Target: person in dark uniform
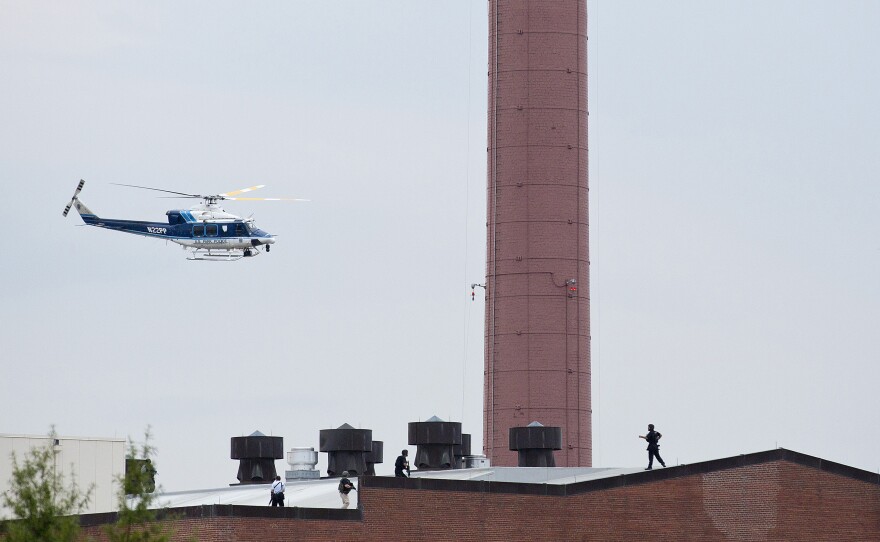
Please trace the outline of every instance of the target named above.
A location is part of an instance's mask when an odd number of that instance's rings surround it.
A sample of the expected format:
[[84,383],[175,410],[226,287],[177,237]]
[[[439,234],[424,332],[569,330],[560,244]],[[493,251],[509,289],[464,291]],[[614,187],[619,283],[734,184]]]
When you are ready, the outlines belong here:
[[[396,459],[395,466],[395,477],[409,477],[410,472],[409,463],[407,458],[408,454],[408,449],[403,449],[400,456]],[[406,474],[403,472],[406,471]]]
[[647,440],[648,446],[647,448],[649,460],[649,466],[644,470],[651,470],[652,468],[654,456],[663,467],[666,466],[659,454],[659,440],[663,437],[661,433],[654,430],[654,424],[648,424],[648,432],[645,436],[640,435],[639,438]]
[[356,490],[353,484],[347,477],[350,475],[349,471],[344,471],[342,474],[342,478],[338,485],[338,490],[343,504],[341,508],[347,509],[350,503],[349,493],[352,489]]

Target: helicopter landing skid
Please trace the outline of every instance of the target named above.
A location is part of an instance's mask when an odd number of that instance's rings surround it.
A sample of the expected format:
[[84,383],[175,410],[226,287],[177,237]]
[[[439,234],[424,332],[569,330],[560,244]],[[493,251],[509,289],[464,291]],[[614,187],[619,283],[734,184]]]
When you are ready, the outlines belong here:
[[189,249],[190,253],[186,258],[191,261],[236,261],[243,258],[247,258],[256,256],[260,254],[259,250],[255,248],[247,248],[245,249],[228,249],[224,250],[220,249]]

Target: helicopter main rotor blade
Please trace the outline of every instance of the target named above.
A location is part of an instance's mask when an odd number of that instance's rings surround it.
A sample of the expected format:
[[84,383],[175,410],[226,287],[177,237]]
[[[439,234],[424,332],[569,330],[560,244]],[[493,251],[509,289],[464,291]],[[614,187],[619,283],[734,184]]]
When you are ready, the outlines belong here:
[[247,197],[241,198],[231,197],[227,197],[226,200],[241,201],[296,201],[307,202],[312,200],[297,198],[257,198]]
[[257,190],[266,186],[267,185],[257,185],[251,187],[235,190],[225,193],[220,194],[218,195],[226,199],[235,199],[231,197],[234,196],[252,191]]
[[258,185],[215,195],[200,195],[142,186],[119,183],[110,183],[119,186],[131,187],[173,194],[177,196],[162,196],[165,198],[191,198],[202,199],[208,202],[215,203],[219,200],[250,201],[310,201],[310,200],[295,198],[267,198],[235,197],[240,194],[244,194],[264,187],[267,185]]
[[118,183],[109,183],[111,184],[121,186],[132,187],[168,193],[176,194],[180,196],[194,198],[203,198],[206,196],[185,193],[150,187]]

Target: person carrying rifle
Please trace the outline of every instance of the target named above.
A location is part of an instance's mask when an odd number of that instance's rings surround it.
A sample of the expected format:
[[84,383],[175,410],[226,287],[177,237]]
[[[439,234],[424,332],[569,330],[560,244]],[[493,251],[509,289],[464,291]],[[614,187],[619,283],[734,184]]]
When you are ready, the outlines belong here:
[[[403,449],[400,456],[396,459],[394,472],[396,477],[409,477],[410,473],[410,469],[408,459],[408,449]],[[406,474],[403,472],[406,471]]]
[[349,473],[348,471],[343,471],[342,478],[339,483],[338,488],[339,493],[342,501],[342,509],[347,509],[350,503],[349,496],[350,491],[356,490],[352,482],[348,479]]

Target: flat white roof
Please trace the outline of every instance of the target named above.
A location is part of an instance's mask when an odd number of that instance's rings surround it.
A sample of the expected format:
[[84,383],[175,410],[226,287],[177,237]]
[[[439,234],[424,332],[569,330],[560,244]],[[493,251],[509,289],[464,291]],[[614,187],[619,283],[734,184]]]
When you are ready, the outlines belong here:
[[[213,504],[257,506],[270,506],[270,483],[240,485],[210,489],[158,493],[155,508],[196,506]],[[285,482],[285,507],[330,508],[340,508],[342,503],[337,489],[340,478],[328,478],[324,479]],[[349,509],[357,508],[357,491],[352,491],[349,495],[351,503]],[[356,488],[358,485],[358,478],[352,478]]]
[[[466,469],[419,471],[411,472],[412,478],[424,478],[562,485],[640,472],[642,468],[530,467],[484,467]],[[209,489],[158,493],[155,507],[178,507],[223,504],[254,506],[268,506],[270,501],[269,495],[271,483],[241,485]],[[341,508],[341,501],[337,489],[340,477],[286,482],[286,507]],[[349,494],[352,509],[357,507],[357,491]],[[351,478],[357,488],[359,484],[358,478]]]

